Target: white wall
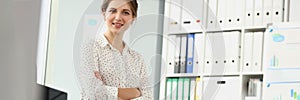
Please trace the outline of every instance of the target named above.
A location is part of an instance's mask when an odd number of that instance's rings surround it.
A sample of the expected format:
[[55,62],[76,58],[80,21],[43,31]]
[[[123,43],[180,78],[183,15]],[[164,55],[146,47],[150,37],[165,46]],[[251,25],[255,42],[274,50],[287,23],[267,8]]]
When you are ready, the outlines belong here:
[[77,27],[83,12],[88,6],[91,0],[56,0],[52,0],[51,16],[50,29],[49,41],[47,66],[46,77],[46,81],[45,85],[54,88],[64,91],[68,93],[68,100],[76,100],[80,99],[79,89],[77,85],[76,77],[74,68],[73,59],[73,48],[75,33]]
[[0,47],[0,94],[1,100],[41,100],[41,92],[40,88],[36,85],[36,52],[38,36],[39,17],[40,11],[40,0],[0,0]]

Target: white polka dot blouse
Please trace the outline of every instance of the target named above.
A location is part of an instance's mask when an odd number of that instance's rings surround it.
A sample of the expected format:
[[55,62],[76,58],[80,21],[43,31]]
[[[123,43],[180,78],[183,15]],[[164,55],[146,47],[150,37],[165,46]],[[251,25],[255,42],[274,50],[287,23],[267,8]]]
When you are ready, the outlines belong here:
[[[145,64],[143,59],[141,55],[135,51],[131,49],[125,43],[125,47],[121,53],[116,49],[110,45],[104,35],[98,35],[95,39],[91,39],[87,40],[83,43],[81,47],[80,62],[80,66],[77,70],[77,74],[80,87],[81,91],[81,96],[83,100],[117,100],[118,88],[138,88],[141,92],[141,97],[136,98],[132,100],[153,100],[153,96],[152,89],[153,89],[149,81],[150,75],[147,73]],[[95,77],[94,71],[99,71],[102,78],[102,80]]]

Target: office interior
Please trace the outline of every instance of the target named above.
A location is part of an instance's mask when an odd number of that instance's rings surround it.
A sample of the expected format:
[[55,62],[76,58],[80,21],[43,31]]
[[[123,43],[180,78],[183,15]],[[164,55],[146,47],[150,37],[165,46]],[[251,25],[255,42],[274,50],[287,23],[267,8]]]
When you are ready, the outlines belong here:
[[[126,32],[125,40],[129,46],[143,55],[148,69],[151,73],[151,81],[153,85],[154,100],[175,100],[179,99],[188,100],[280,100],[298,100],[300,96],[297,92],[300,85],[298,77],[299,70],[297,58],[300,54],[297,50],[299,49],[297,34],[300,24],[300,15],[297,11],[300,1],[295,0],[184,0],[139,0],[139,16],[131,29]],[[74,69],[76,67],[75,56],[77,44],[85,37],[93,36],[95,32],[101,32],[102,17],[99,13],[102,0],[81,0],[77,1],[71,0],[6,0],[0,1],[1,21],[1,74],[1,99],[24,100],[40,100],[51,92],[54,97],[71,100],[80,100],[80,93]],[[83,31],[90,34],[79,34]],[[47,46],[42,45],[47,42]]]

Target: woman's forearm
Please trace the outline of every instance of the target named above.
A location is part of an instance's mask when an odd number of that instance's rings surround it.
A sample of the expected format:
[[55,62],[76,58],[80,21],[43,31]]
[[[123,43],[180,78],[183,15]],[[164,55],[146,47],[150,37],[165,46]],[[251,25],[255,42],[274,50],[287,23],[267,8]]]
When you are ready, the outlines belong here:
[[139,97],[141,96],[141,93],[139,89],[137,88],[118,88],[118,97],[122,99],[127,100]]
[[[141,93],[139,89],[137,88],[118,88],[118,99],[121,100],[127,100],[135,98],[140,97]],[[94,73],[95,77],[102,81],[103,81],[102,78],[102,77],[99,72],[100,71],[95,71]]]

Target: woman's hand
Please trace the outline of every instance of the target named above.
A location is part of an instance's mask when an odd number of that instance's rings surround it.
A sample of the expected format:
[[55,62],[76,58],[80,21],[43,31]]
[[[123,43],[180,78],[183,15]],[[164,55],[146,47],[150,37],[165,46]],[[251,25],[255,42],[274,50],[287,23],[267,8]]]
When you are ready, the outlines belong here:
[[94,71],[94,73],[95,77],[101,80],[102,81],[103,81],[102,76],[101,76],[99,71]]
[[133,99],[141,96],[141,93],[139,89],[137,88],[118,88],[118,97],[122,99],[120,100],[124,99],[125,100]]
[[[141,93],[139,89],[137,88],[118,88],[118,100],[128,100],[136,98],[141,96]],[[99,71],[94,71],[94,74],[96,78],[100,80],[104,83],[103,80],[102,76],[101,76]]]

